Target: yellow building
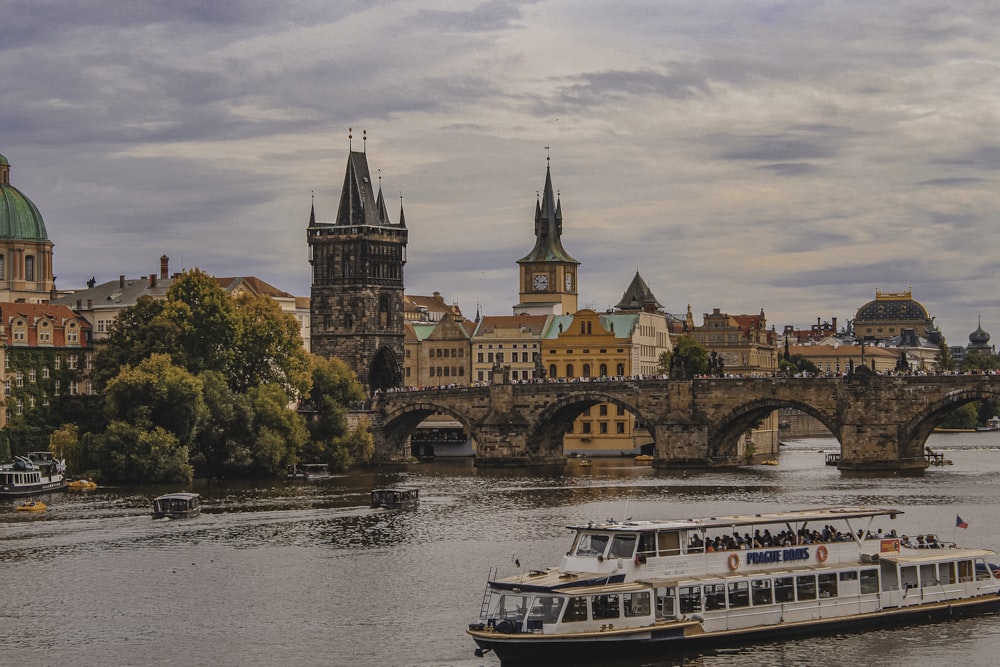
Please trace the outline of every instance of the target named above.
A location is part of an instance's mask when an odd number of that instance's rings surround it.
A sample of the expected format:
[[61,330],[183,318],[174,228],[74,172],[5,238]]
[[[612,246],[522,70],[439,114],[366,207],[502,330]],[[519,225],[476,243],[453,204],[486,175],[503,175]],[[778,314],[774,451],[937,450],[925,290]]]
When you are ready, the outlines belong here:
[[432,387],[452,385],[466,385],[470,384],[471,362],[471,334],[475,324],[452,314],[444,314],[437,322],[406,322],[404,326],[404,346],[403,385],[411,387]]

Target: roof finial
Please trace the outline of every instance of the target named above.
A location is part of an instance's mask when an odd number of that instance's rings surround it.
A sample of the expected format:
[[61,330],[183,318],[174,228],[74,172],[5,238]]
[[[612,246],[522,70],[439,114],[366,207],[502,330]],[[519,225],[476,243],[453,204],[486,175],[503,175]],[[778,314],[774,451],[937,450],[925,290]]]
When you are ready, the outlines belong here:
[[352,139],[353,137],[352,132],[352,128],[349,127],[349,136],[348,134],[349,142],[349,151],[351,150],[352,146]]
[[366,130],[363,130],[363,150],[366,155],[366,140],[367,142]]
[[382,179],[381,174],[381,170],[380,167],[377,171],[378,173],[379,187],[381,190],[381,185]]
[[547,164],[549,163],[550,159],[550,146],[547,145],[543,148],[545,148],[547,154],[546,156]]

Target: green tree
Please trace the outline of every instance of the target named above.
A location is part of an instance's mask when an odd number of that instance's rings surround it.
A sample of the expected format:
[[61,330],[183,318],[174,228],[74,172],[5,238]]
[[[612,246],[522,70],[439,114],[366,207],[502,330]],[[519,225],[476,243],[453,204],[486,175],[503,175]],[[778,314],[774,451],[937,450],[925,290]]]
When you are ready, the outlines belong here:
[[106,411],[109,421],[120,420],[144,429],[161,428],[173,434],[186,446],[192,443],[199,424],[205,415],[201,381],[186,370],[173,364],[169,356],[162,354],[154,354],[134,367],[127,366],[114,378],[107,383],[105,391]]
[[938,425],[940,428],[955,429],[970,429],[975,427],[979,420],[976,405],[975,403],[966,403],[953,411]]
[[48,450],[58,459],[65,459],[68,471],[78,473],[85,469],[84,453],[81,447],[78,427],[74,424],[68,422],[50,434]]
[[782,356],[779,360],[779,371],[790,374],[802,372],[807,372],[811,374],[816,374],[821,371],[815,364],[805,357],[801,355],[791,355],[787,360]]
[[205,406],[205,417],[202,421],[195,436],[191,461],[199,475],[215,476],[249,470],[252,466],[252,457],[254,409],[252,402],[246,394],[233,391],[222,374],[216,371],[206,371],[198,376],[202,384],[202,396]]
[[189,461],[189,452],[187,447],[179,441],[176,435],[160,427],[149,429],[119,420],[111,422],[104,433],[94,438],[96,448],[100,455],[101,473],[106,480],[154,483],[175,482],[190,483],[194,471]]
[[312,375],[312,387],[302,409],[310,416],[307,423],[310,436],[308,444],[302,453],[302,458],[308,462],[328,462],[333,470],[342,470],[354,463],[356,454],[363,462],[371,459],[371,453],[366,453],[366,445],[363,441],[364,435],[353,436],[350,432],[347,421],[347,408],[353,403],[364,399],[364,392],[355,375],[343,361],[311,355]]
[[215,279],[199,269],[192,269],[174,279],[167,291],[167,298],[163,313],[166,318],[176,326],[179,348],[175,353],[176,362],[196,374],[204,370],[228,371],[232,360],[232,345],[237,327],[233,300],[219,285]]
[[973,349],[967,351],[961,363],[961,369],[964,371],[978,371],[995,370],[1000,367],[1000,359],[995,355],[987,353],[983,351]]
[[707,373],[709,364],[709,351],[707,347],[699,342],[691,334],[680,336],[675,343],[672,351],[666,361],[668,372],[678,363],[682,364],[687,378]]
[[254,409],[253,448],[251,453],[252,465],[251,472],[258,474],[274,474],[280,472],[297,461],[299,452],[309,438],[304,419],[295,411],[289,409],[289,397],[281,387],[275,384],[253,387],[248,393]]
[[947,344],[946,340],[943,337],[938,344],[939,349],[936,358],[939,369],[949,371],[954,370],[956,365],[954,357],[950,348]]
[[102,393],[107,383],[119,373],[122,367],[128,365],[135,366],[152,355],[159,353],[174,356],[180,349],[179,328],[163,314],[165,302],[142,295],[133,306],[123,309],[111,327],[107,340],[99,344],[94,360],[92,379],[97,390]]
[[243,294],[235,300],[234,322],[235,326],[232,344],[232,364],[229,371],[230,384],[236,391],[244,391],[255,386],[272,383],[276,383],[290,393],[303,396],[308,390],[310,382],[309,365],[303,346],[298,323],[292,315],[283,312],[275,301],[265,296]]

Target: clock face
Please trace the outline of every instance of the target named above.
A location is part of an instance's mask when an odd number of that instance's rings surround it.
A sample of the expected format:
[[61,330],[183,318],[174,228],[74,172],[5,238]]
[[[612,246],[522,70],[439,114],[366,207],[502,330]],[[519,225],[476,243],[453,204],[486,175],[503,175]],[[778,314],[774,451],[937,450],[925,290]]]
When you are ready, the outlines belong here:
[[573,281],[572,274],[567,273],[564,280],[565,288],[568,291],[572,290],[572,285]]
[[548,276],[544,274],[536,274],[533,278],[533,288],[537,291],[542,291],[548,289]]

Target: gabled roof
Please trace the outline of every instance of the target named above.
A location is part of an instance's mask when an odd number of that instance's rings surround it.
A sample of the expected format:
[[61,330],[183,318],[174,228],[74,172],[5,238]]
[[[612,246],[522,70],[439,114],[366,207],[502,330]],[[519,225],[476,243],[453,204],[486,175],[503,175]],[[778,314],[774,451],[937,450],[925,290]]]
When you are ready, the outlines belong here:
[[490,336],[499,330],[518,331],[526,335],[540,337],[543,333],[546,322],[550,315],[535,315],[521,314],[508,316],[483,316],[480,321],[473,335],[478,336]]
[[215,278],[216,282],[226,291],[232,293],[241,287],[245,288],[256,295],[261,295],[276,298],[297,298],[293,295],[279,289],[254,276],[244,276],[242,277],[229,277]]
[[648,286],[637,271],[629,286],[624,293],[622,299],[615,307],[617,310],[640,310],[661,309],[664,307],[658,301]]

